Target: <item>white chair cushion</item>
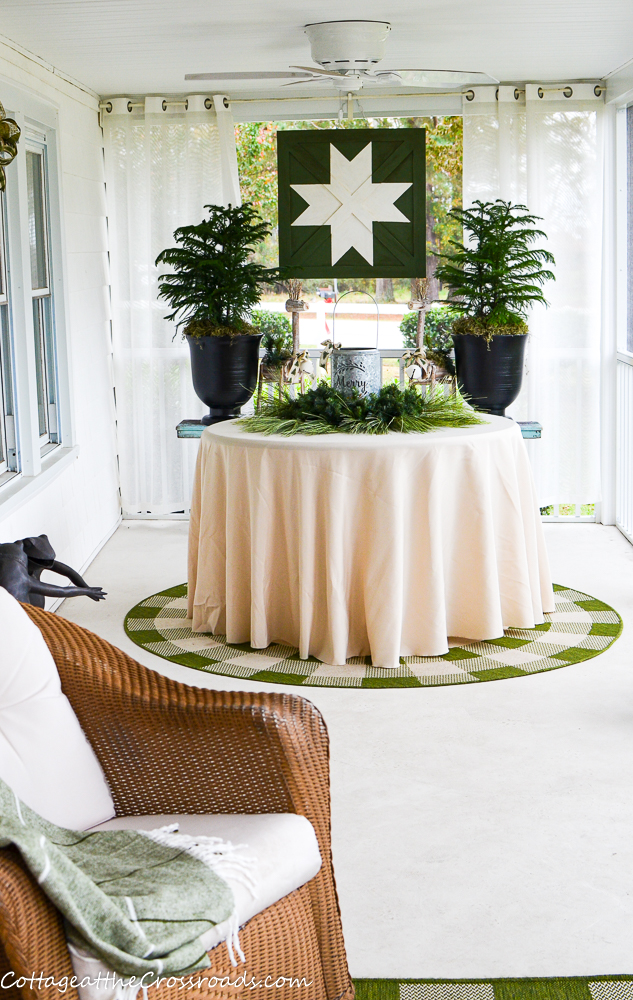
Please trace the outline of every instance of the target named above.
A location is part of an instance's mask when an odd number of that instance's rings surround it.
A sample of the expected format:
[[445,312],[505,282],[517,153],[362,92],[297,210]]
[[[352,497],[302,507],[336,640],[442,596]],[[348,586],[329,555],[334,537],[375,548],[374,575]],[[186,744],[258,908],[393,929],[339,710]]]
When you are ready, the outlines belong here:
[[55,664],[41,633],[20,605],[4,588],[0,588],[0,776],[24,803],[49,821],[66,828],[84,830],[113,816],[115,811],[112,799],[100,765],[83,732],[68,700],[63,693]]
[[[235,845],[245,845],[238,853],[257,861],[252,874],[257,888],[255,897],[241,881],[222,875],[233,890],[239,927],[254,916],[313,878],[321,868],[321,858],[314,829],[306,818],[294,814],[214,815],[150,815],[115,818],[93,827],[98,830],[126,829],[151,830],[178,823],[180,833],[218,837]],[[69,946],[74,973],[78,981],[79,1000],[120,1000],[121,996],[133,997],[137,994],[128,987],[122,993],[113,971],[100,960],[73,946]],[[226,939],[229,929],[229,920],[213,928],[200,939],[208,952]],[[247,968],[249,958],[246,952]]]
[[[96,830],[129,829],[150,830],[178,823],[180,833],[218,837],[244,847],[238,853],[256,860],[253,879],[257,887],[255,897],[239,880],[222,875],[233,890],[239,927],[254,916],[313,878],[321,868],[321,858],[314,829],[306,818],[294,814],[214,815],[151,815],[115,818],[96,826]],[[70,945],[73,969],[78,981],[79,1000],[120,1000],[123,992],[115,985],[116,975],[100,960]],[[224,921],[201,937],[202,945],[209,951],[227,938],[229,921]],[[135,992],[128,987],[125,996],[132,996]],[[247,968],[249,956],[245,953]]]
[[[243,925],[254,916],[313,878],[321,868],[321,858],[314,829],[306,818],[295,814],[238,814],[232,815],[214,814],[210,815],[151,815],[115,818],[96,826],[97,830],[128,829],[152,830],[178,822],[180,833],[218,837],[237,845],[246,845],[239,853],[256,859],[253,876],[257,889],[255,898],[242,882],[223,876],[233,890],[239,927]],[[209,950],[225,939],[228,928],[220,923],[203,937],[203,944]]]

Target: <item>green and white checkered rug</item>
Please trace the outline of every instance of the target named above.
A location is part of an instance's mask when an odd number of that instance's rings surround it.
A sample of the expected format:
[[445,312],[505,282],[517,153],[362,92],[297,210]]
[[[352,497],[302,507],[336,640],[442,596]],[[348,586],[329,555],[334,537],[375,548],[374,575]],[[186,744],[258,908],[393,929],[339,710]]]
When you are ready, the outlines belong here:
[[629,976],[575,978],[463,980],[377,980],[355,979],[356,1000],[633,1000],[633,978]]
[[517,677],[567,666],[598,655],[614,642],[622,631],[622,619],[612,608],[584,593],[555,585],[556,612],[546,615],[546,622],[533,629],[507,629],[503,637],[483,642],[468,642],[452,646],[446,654],[436,657],[402,657],[399,669],[391,670],[372,666],[366,656],[350,658],[345,665],[325,664],[312,657],[307,660],[300,659],[296,648],[275,643],[264,649],[254,649],[248,644],[227,644],[225,636],[194,633],[187,615],[187,586],[183,584],[147,598],[132,609],[125,618],[125,630],[131,640],[148,651],[179,664],[209,672],[262,682],[315,686],[378,688],[431,686],[471,683]]

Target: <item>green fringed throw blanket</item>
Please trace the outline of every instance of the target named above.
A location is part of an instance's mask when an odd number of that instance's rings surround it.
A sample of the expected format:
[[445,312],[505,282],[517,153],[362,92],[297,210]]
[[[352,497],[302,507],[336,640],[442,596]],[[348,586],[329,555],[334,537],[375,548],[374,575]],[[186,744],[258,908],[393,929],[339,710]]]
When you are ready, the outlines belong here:
[[[172,828],[144,833],[133,831],[72,832],[49,823],[23,804],[5,783],[0,780],[0,847],[15,846],[41,888],[65,918],[68,937],[73,944],[98,956],[106,965],[121,975],[143,977],[146,986],[157,976],[192,972],[209,967],[208,955],[200,940],[201,935],[232,916],[234,909],[233,891],[210,866],[232,852],[232,845],[224,844],[217,838],[194,838],[174,833]],[[231,930],[235,944],[237,927]]]

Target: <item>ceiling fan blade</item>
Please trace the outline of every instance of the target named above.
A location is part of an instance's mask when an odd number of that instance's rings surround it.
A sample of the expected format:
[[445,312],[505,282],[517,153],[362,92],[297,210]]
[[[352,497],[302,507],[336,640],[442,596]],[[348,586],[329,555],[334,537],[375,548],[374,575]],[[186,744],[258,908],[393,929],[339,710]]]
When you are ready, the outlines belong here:
[[306,70],[315,75],[321,75],[326,76],[330,78],[340,78],[343,74],[336,71],[327,71],[320,68],[314,67],[312,68],[300,66],[293,66],[292,69]]
[[459,86],[480,84],[499,84],[497,79],[485,73],[474,71],[415,69],[396,69],[392,70],[380,70],[375,73],[375,77],[379,80],[382,75],[386,82],[393,82],[393,75],[399,77],[402,84],[411,86],[430,87]]
[[323,82],[320,77],[315,76],[309,78],[293,80],[287,83],[282,84],[281,86],[286,87],[298,85],[303,85],[308,83],[315,82],[321,83]]
[[185,80],[223,80],[227,81],[236,80],[281,80],[295,77],[305,79],[309,78],[309,74],[304,72],[300,73],[288,71],[286,72],[236,72],[214,73],[189,74],[185,75]]

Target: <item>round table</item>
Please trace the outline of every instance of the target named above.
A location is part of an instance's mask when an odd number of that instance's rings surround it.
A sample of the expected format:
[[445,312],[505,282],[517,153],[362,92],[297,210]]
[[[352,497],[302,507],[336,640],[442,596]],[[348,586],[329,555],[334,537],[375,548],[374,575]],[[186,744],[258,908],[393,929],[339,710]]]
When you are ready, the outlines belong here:
[[209,427],[201,436],[192,503],[189,544],[189,612],[195,631],[225,634],[229,643],[265,648],[272,642],[298,647],[301,657],[313,656],[326,663],[341,664],[351,657],[371,655],[374,666],[397,667],[400,656],[436,656],[448,652],[448,637],[482,640],[500,637],[506,627],[531,628],[543,621],[543,612],[554,611],[552,586],[530,465],[518,426],[509,419],[486,415],[486,424],[461,429],[447,428],[425,434],[272,436],[247,433],[238,422],[228,421]]

